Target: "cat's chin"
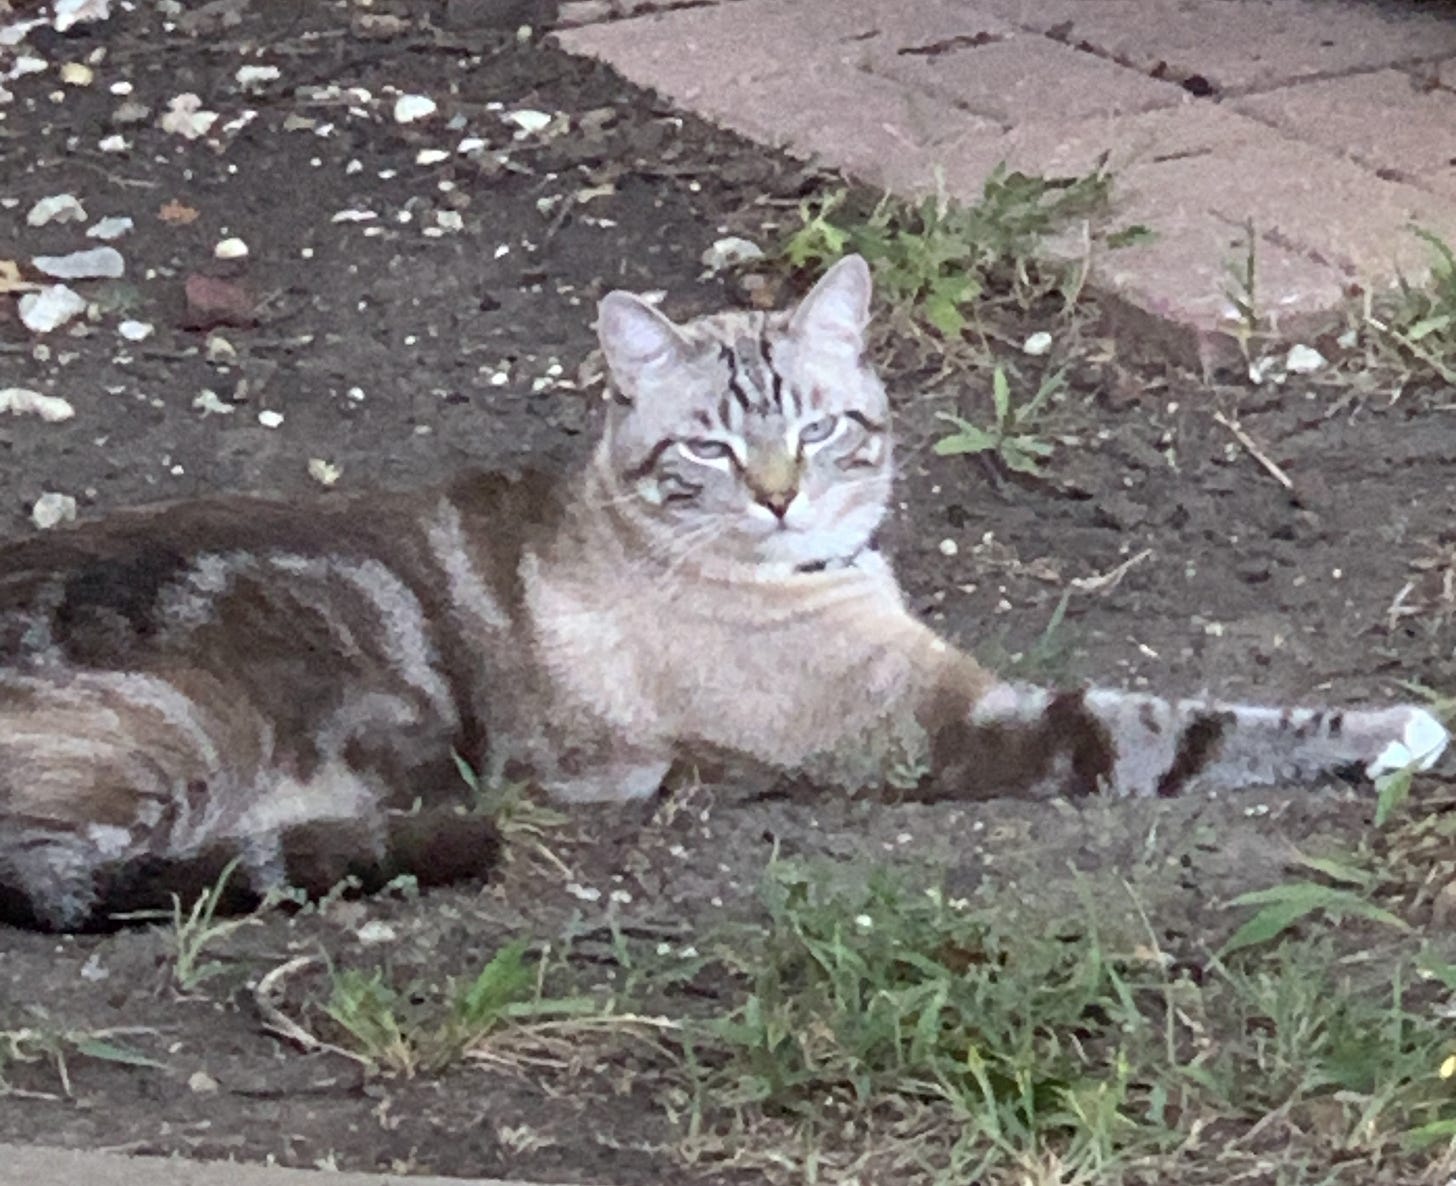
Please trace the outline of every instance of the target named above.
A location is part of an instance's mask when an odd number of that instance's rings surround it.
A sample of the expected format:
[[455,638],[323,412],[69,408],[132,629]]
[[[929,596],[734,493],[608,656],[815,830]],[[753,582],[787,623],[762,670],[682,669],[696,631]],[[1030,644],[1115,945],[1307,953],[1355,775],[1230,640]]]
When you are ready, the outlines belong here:
[[780,529],[758,541],[755,559],[762,564],[799,568],[809,566],[824,567],[847,561],[869,546],[872,532],[858,529],[824,531],[799,529],[790,526]]

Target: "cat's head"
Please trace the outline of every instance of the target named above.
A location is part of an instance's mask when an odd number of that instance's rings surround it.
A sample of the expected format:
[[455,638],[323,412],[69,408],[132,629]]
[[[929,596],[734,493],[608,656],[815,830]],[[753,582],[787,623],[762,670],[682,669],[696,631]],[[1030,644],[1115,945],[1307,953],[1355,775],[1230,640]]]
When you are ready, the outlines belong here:
[[833,266],[794,310],[769,314],[724,312],[677,325],[636,295],[612,291],[600,303],[598,328],[614,396],[597,459],[639,519],[664,528],[665,550],[744,563],[814,565],[849,557],[865,546],[887,511],[892,475],[888,404],[882,382],[863,358],[871,297],[870,271],[862,258],[851,255]]

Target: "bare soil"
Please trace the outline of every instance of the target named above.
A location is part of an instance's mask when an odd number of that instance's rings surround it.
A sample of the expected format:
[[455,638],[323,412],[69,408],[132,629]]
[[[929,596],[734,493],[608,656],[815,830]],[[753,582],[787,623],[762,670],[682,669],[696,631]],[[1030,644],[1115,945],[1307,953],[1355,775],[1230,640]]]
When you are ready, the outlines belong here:
[[[130,215],[123,280],[76,284],[106,311],[79,329],[38,340],[0,303],[0,382],[66,397],[77,414],[61,424],[18,415],[0,422],[0,532],[26,534],[32,502],[47,490],[75,496],[82,517],[150,500],[232,490],[311,493],[310,460],[337,465],[342,487],[434,480],[461,466],[569,465],[592,438],[597,390],[576,379],[592,348],[592,301],[611,286],[668,290],[668,309],[685,316],[741,299],[734,285],[701,277],[700,253],[727,230],[770,240],[817,178],[813,171],[684,116],[605,71],[526,38],[489,23],[492,5],[376,4],[366,11],[406,18],[392,36],[352,23],[344,5],[237,3],[192,7],[168,29],[152,4],[36,43],[53,64],[106,50],[90,87],[64,87],[52,73],[19,81],[0,127],[0,256],[23,258],[90,246],[79,225],[26,226],[35,200],[69,190],[92,216]],[[1112,925],[1144,908],[1164,942],[1196,945],[1228,931],[1230,895],[1276,881],[1291,852],[1355,845],[1370,827],[1371,802],[1348,787],[1174,803],[870,805],[820,797],[765,798],[710,785],[640,811],[584,811],[550,843],[565,871],[523,848],[492,885],[336,904],[321,913],[270,913],[219,945],[226,971],[191,997],[169,987],[165,929],[66,939],[0,929],[0,1031],[96,1032],[163,1065],[143,1068],[73,1054],[64,1085],[53,1062],[1,1064],[0,1138],[198,1156],[602,1184],[728,1180],[675,1161],[676,1132],[655,1083],[587,1064],[580,1074],[479,1060],[413,1079],[371,1077],[346,1057],[301,1050],[265,1030],[248,986],[298,954],[390,968],[401,981],[472,974],[504,938],[588,932],[609,922],[683,939],[751,909],[754,886],[771,854],[942,871],[957,892],[988,895],[1039,926],[1093,894]],[[1439,580],[1456,500],[1456,420],[1440,395],[1297,377],[1272,390],[1211,383],[1140,357],[1139,342],[1099,334],[1085,321],[1072,386],[1049,428],[1059,445],[1045,481],[1011,481],[987,465],[932,454],[937,410],[985,408],[984,374],[928,399],[915,366],[890,365],[905,446],[904,506],[889,543],[918,608],[959,642],[993,657],[1027,652],[1070,587],[1055,674],[1183,692],[1343,700],[1400,695],[1397,679],[1456,688]],[[198,275],[241,287],[257,322],[201,330],[183,290]],[[158,129],[155,116],[185,90],[221,114],[214,132],[193,142]],[[1295,484],[1291,493],[1237,444],[1213,413],[1233,415]],[[290,982],[288,1009],[316,1020],[321,965]],[[394,91],[432,95],[440,112],[414,125],[393,120]],[[115,126],[121,80],[152,112],[142,124]],[[505,115],[535,109],[564,121],[553,131],[520,135]],[[281,78],[244,94],[234,76],[241,64],[277,64]],[[244,262],[215,261],[213,244],[236,235],[251,249]],[[1119,578],[1086,591],[1072,586],[1147,552]],[[1046,323],[1030,313],[999,328],[1012,343]],[[1393,621],[1387,610],[1410,579],[1416,614]],[[140,344],[117,336],[123,317],[155,325]],[[235,411],[204,414],[193,402],[206,389]],[[454,151],[466,135],[488,141],[478,159]],[[130,143],[120,155],[96,147],[116,130]]]

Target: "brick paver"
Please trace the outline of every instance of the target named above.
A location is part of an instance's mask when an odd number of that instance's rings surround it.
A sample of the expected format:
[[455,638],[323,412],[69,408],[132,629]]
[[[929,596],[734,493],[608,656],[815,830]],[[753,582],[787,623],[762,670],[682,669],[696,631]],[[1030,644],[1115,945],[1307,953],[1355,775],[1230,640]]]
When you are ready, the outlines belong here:
[[1119,219],[1152,227],[1156,240],[1094,258],[1091,283],[1176,331],[1173,337],[1203,355],[1211,335],[1228,330],[1227,263],[1242,254],[1242,227],[1251,220],[1257,236],[1260,310],[1292,333],[1303,332],[1354,292],[1387,288],[1399,274],[1419,279],[1430,257],[1409,229],[1414,222],[1456,241],[1456,19],[1430,6],[1395,7],[1358,0],[775,0],[730,0],[684,8],[669,0],[577,0],[564,6],[561,43],[571,51],[601,57],[634,81],[733,129],[903,193],[916,194],[942,183],[955,197],[974,198],[998,161],[1032,173],[1084,173],[1105,153],[1113,167]]
[[[1394,179],[1414,181],[1442,192],[1456,192],[1456,90],[1430,86],[1431,75],[1386,68],[1370,73],[1305,83],[1240,98],[1231,103],[1234,109],[1269,124],[1294,138],[1320,146]],[[1450,81],[1456,85],[1455,70]]]

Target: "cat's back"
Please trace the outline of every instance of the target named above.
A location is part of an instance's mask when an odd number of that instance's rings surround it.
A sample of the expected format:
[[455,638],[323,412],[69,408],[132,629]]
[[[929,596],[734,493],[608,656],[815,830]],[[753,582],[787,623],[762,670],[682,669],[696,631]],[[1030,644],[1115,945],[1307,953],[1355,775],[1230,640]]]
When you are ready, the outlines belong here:
[[429,611],[446,611],[464,570],[481,586],[497,587],[507,601],[521,549],[555,520],[559,504],[558,481],[549,475],[473,473],[425,490],[354,495],[328,493],[292,500],[241,495],[158,504],[117,512],[60,530],[0,543],[0,667],[46,660],[105,666],[127,665],[138,652],[215,621],[226,603],[236,615],[248,600],[293,601],[296,615],[321,586],[342,590],[351,583],[375,598],[391,599],[391,589],[406,590]]

